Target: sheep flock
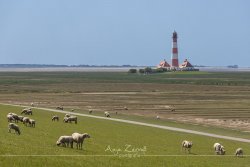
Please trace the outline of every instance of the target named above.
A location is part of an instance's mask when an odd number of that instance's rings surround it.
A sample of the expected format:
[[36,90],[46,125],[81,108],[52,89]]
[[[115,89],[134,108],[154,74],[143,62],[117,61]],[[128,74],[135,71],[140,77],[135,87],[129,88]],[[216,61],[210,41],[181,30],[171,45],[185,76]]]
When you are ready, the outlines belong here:
[[[8,132],[11,133],[14,129],[14,133],[18,135],[21,135],[21,129],[19,125],[16,125],[20,122],[21,122],[23,123],[25,127],[31,127],[35,128],[36,126],[36,121],[29,116],[33,116],[33,112],[31,108],[26,108],[21,111],[20,115],[19,115],[15,113],[8,113],[6,117],[7,117],[8,125]],[[76,143],[76,148],[78,149],[82,149],[83,147],[83,143],[86,139],[91,137],[88,133],[81,133],[75,132],[70,135],[65,135],[59,136],[58,141],[57,139],[56,144],[57,146],[68,147],[73,148],[73,143]],[[216,155],[225,155],[226,153],[225,147],[222,144],[218,143],[214,143],[213,148],[215,152]],[[188,153],[191,153],[191,149],[193,146],[193,141],[183,140],[181,143],[182,152],[184,150],[185,152],[188,151]],[[63,121],[65,123],[69,123],[73,122],[77,125],[77,116],[76,116],[69,114],[65,114]],[[243,149],[241,148],[237,148],[235,152],[235,156],[239,157],[243,157]],[[59,121],[59,116],[55,115],[53,115],[51,120],[53,121],[51,122]],[[106,111],[104,113],[105,118],[106,117],[110,117],[110,113]],[[92,114],[92,109],[90,109],[88,114]],[[62,106],[61,108],[57,107],[57,109],[63,110]],[[155,118],[159,119],[159,115]],[[25,116],[21,115],[25,113]],[[29,117],[26,116],[28,115]]]

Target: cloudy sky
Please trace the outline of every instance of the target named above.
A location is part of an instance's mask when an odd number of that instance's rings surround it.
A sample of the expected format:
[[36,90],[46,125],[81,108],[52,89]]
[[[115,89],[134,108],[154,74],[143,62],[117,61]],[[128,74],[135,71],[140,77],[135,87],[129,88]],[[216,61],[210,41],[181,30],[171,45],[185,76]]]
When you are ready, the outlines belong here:
[[192,64],[201,65],[222,66],[236,64],[250,68],[250,0],[244,0],[128,0],[22,0],[18,1],[14,0],[0,0],[0,64],[60,64],[75,65],[79,64],[102,65],[121,65],[125,64],[136,65],[155,65],[165,58],[170,63],[171,53],[171,37],[174,30],[178,32],[179,60],[189,59]]

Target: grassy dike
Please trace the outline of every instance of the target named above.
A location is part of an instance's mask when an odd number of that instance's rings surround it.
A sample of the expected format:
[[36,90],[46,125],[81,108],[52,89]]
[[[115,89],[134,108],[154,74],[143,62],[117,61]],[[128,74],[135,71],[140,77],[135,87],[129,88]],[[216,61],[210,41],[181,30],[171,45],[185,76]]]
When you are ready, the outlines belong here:
[[[22,108],[0,105],[0,133],[2,137],[0,144],[0,167],[11,166],[67,166],[71,165],[80,166],[185,166],[238,166],[248,166],[250,162],[250,157],[238,158],[232,156],[236,148],[242,147],[247,155],[250,151],[249,144],[245,143],[219,139],[184,133],[176,132],[141,126],[91,118],[79,117],[79,124],[66,124],[62,122],[63,114],[56,113],[61,118],[60,122],[52,122],[51,117],[54,113],[35,109],[34,115],[30,117],[36,120],[37,124],[35,128],[26,127],[22,124],[18,123],[22,133],[20,136],[8,133],[6,114],[10,112],[14,112],[20,114]],[[91,138],[84,141],[84,150],[78,150],[69,148],[57,147],[55,143],[59,136],[72,134],[74,132],[86,132],[90,134]],[[226,148],[227,156],[214,156],[214,152],[212,146],[216,142],[221,142]],[[194,144],[191,155],[181,151],[180,142],[185,139],[192,140]],[[125,145],[132,145],[127,150]]]

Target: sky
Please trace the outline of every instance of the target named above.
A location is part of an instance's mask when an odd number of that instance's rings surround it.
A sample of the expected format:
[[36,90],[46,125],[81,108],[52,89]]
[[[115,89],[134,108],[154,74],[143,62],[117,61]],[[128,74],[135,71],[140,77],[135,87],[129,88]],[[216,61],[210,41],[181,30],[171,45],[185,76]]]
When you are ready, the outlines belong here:
[[180,64],[186,57],[193,65],[224,66],[237,64],[242,67],[250,67],[250,0],[244,0],[128,0],[19,0],[0,0],[0,64],[54,64],[77,65],[83,64],[96,65],[157,65],[161,60],[166,59],[170,64],[171,60],[171,52],[172,32],[175,30],[178,34],[179,60]]

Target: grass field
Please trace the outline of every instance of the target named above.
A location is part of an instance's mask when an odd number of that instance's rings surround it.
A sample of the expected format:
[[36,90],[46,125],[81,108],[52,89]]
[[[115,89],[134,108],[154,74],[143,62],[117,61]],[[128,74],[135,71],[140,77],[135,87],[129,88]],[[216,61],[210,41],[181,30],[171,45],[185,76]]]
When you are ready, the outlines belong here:
[[[210,125],[221,127],[227,127],[231,129],[240,129],[244,131],[250,131],[250,102],[250,76],[248,72],[225,73],[191,72],[177,72],[148,75],[131,74],[118,72],[0,72],[0,102],[29,105],[32,102],[41,107],[49,107],[54,108],[59,105],[63,105],[64,107],[69,109],[73,108],[80,112],[85,112],[91,108],[95,113],[102,113],[106,111],[113,113],[117,112],[121,115],[132,117],[137,116],[155,118],[157,114],[163,119],[170,120],[174,120],[179,122]],[[176,110],[173,112],[168,111],[168,106],[174,106]],[[124,110],[125,105],[129,110]]]
[[[3,136],[0,143],[0,167],[11,166],[181,166],[186,167],[190,166],[195,167],[201,166],[205,167],[216,166],[230,166],[245,167],[249,166],[250,161],[250,157],[238,158],[233,156],[235,149],[239,147],[243,148],[246,154],[250,153],[249,143],[245,143],[213,138],[183,133],[175,132],[147,127],[91,118],[79,117],[79,124],[66,124],[61,121],[57,122],[51,122],[51,116],[55,114],[51,112],[34,109],[34,115],[29,117],[36,119],[37,123],[35,128],[26,127],[22,124],[18,123],[21,130],[20,136],[7,132],[7,125],[6,114],[10,112],[21,113],[22,108],[0,105],[0,132]],[[86,132],[90,134],[91,138],[84,141],[84,150],[79,150],[68,148],[58,147],[55,143],[59,136],[64,135],[69,135],[75,132]],[[216,142],[221,142],[226,148],[228,156],[213,156],[214,152],[212,146]],[[180,142],[185,139],[192,140],[194,144],[191,155],[181,151]],[[132,153],[124,150],[127,143],[135,148],[145,150]],[[113,149],[122,149],[119,153],[120,157],[109,151],[105,151],[109,146]],[[123,157],[129,155],[138,156],[133,158]],[[62,118],[63,114],[57,114]],[[16,156],[18,155],[28,155],[26,156]],[[67,157],[62,155],[72,155]]]

